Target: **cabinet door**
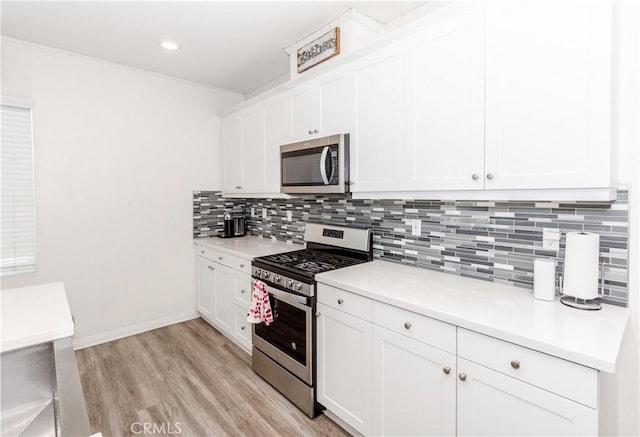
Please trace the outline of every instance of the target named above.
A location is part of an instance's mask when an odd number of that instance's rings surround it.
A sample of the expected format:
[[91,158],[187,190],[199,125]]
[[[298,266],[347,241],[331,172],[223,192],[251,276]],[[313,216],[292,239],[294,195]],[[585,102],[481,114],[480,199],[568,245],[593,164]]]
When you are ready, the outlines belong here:
[[[458,357],[458,375],[457,390],[458,402],[457,423],[458,435],[487,436],[510,436],[557,435],[565,436],[586,435],[598,435],[598,411],[536,387]],[[465,380],[459,380],[462,374]]]
[[226,118],[222,121],[223,139],[222,148],[223,146],[223,192],[232,193],[237,192],[241,189],[242,183],[242,123],[242,118],[235,114]]
[[257,104],[242,114],[242,182],[240,191],[248,193],[256,193],[265,191],[264,181],[265,175],[264,163],[265,149],[265,125],[263,105]]
[[317,346],[318,384],[317,391],[318,401],[330,411],[362,434],[369,436],[372,432],[372,324],[363,320],[322,304],[318,304],[317,335]]
[[213,298],[214,302],[213,309],[213,323],[223,331],[231,332],[234,324],[234,309],[235,279],[233,270],[216,263],[215,264],[215,289]]
[[203,257],[197,256],[196,261],[197,289],[197,310],[203,317],[211,321],[213,318],[213,297],[215,286],[215,276],[216,272],[212,262]]
[[289,93],[290,119],[290,139],[294,141],[303,140],[313,135],[318,134],[319,128],[317,125],[317,117],[316,112],[314,83],[311,81],[295,88]]
[[407,190],[470,190],[483,188],[484,158],[484,7],[479,7],[459,15],[454,18],[436,23],[426,30],[411,37],[407,43],[407,104],[406,108],[407,172]]
[[280,179],[281,175],[280,164],[280,146],[289,142],[289,115],[286,95],[279,97],[266,103],[264,108],[265,130],[264,136],[265,140],[264,157],[264,191],[272,193],[276,193],[280,191]]
[[[318,118],[317,123],[320,135],[324,136],[342,133],[349,133],[353,135],[353,127],[355,115],[355,76],[352,68],[343,68],[333,72],[329,73],[317,78],[315,83],[317,100],[317,108]],[[354,138],[352,137],[350,142],[354,143]]]
[[234,316],[233,335],[236,342],[239,345],[247,352],[251,353],[252,344],[251,331],[251,324],[247,320],[247,309],[236,305],[234,305],[233,310]]
[[456,356],[378,326],[373,327],[373,363],[374,435],[387,436],[412,435],[432,436],[455,435],[456,427]]
[[531,0],[522,1],[494,1],[488,3],[486,23],[486,142],[485,185],[486,189],[524,189],[608,187],[610,183],[611,31],[612,16],[611,5],[608,1],[590,2],[559,0],[548,3]]
[[356,141],[351,151],[353,177],[354,185],[350,188],[355,192],[399,190],[403,178],[404,152],[404,52],[402,44],[396,44],[367,56],[355,64],[356,102],[356,119],[355,123]]

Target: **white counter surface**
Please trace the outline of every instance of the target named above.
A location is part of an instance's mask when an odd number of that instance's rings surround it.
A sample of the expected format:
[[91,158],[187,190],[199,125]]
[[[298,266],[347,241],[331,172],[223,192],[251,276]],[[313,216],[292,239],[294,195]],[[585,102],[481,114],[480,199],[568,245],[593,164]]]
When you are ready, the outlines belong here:
[[303,249],[305,245],[296,244],[292,244],[281,241],[255,236],[247,235],[243,237],[229,238],[221,238],[215,237],[194,239],[194,244],[200,245],[225,252],[229,254],[244,258],[250,258]]
[[603,371],[613,373],[629,313],[627,309],[605,304],[601,311],[586,311],[574,309],[561,304],[558,297],[554,303],[534,299],[532,292],[519,288],[422,269],[389,262],[376,260],[371,262],[315,275],[317,281],[446,322]]
[[10,289],[0,291],[0,300],[2,320],[1,324],[2,330],[0,351],[5,352],[20,348],[68,337],[74,335],[74,326],[63,282]]

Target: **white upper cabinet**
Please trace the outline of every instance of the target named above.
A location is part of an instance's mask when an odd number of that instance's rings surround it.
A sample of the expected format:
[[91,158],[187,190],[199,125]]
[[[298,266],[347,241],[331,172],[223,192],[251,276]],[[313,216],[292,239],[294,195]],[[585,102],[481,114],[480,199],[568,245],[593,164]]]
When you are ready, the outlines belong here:
[[241,185],[241,192],[257,193],[265,190],[265,170],[264,165],[265,145],[265,129],[264,110],[262,106],[252,107],[241,116],[242,122],[242,171],[243,179]]
[[483,188],[484,152],[484,8],[480,7],[446,20],[441,20],[407,39],[406,50],[406,79],[407,89],[406,122],[407,178],[405,182],[407,190],[470,190]]
[[612,185],[610,157],[611,57],[612,10],[609,2],[559,0],[551,2],[509,0],[488,2],[486,18],[486,132],[485,185],[486,189],[532,189],[608,187]]
[[316,79],[292,89],[289,94],[290,118],[290,141],[302,141],[310,137],[327,136],[339,133],[350,133],[352,128],[355,109],[355,96],[354,77],[351,69],[344,68],[322,75]]
[[242,187],[242,172],[243,168],[242,157],[242,122],[240,114],[233,114],[222,120],[223,140],[223,192],[228,193],[234,193],[239,191]]
[[289,115],[286,97],[282,95],[268,101],[264,106],[264,187],[264,191],[270,193],[276,193],[280,191],[280,146],[289,142]]
[[401,42],[385,48],[355,62],[354,65],[356,101],[356,112],[354,138],[351,148],[351,166],[353,185],[350,189],[355,192],[390,191],[399,189],[403,178],[404,152],[404,51]]

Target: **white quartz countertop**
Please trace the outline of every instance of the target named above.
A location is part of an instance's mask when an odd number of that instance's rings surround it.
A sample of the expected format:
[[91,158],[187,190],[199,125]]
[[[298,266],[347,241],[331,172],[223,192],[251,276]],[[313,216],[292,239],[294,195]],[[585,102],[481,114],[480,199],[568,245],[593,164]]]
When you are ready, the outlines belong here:
[[2,330],[0,351],[4,352],[68,337],[74,335],[74,326],[63,282],[2,290],[0,294],[0,300],[2,320],[1,324]]
[[215,237],[194,239],[194,244],[222,251],[229,254],[245,258],[252,258],[303,249],[304,245],[288,243],[281,241],[255,236],[247,235],[243,237],[229,238],[221,238]]
[[561,304],[559,300],[548,302],[535,299],[530,291],[510,286],[412,267],[390,262],[376,260],[371,262],[323,273],[316,275],[316,281],[449,323],[603,371],[613,373],[629,313],[627,309],[605,304],[600,311],[586,311],[574,309]]

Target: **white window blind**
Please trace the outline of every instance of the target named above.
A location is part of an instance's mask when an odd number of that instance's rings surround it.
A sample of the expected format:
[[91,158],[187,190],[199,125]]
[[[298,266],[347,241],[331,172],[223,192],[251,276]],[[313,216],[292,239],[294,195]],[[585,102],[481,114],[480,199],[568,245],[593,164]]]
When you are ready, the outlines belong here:
[[33,152],[31,107],[8,103],[3,99],[1,107],[1,173],[0,177],[1,185],[1,250],[0,254],[2,275],[35,271],[35,228],[34,205]]

